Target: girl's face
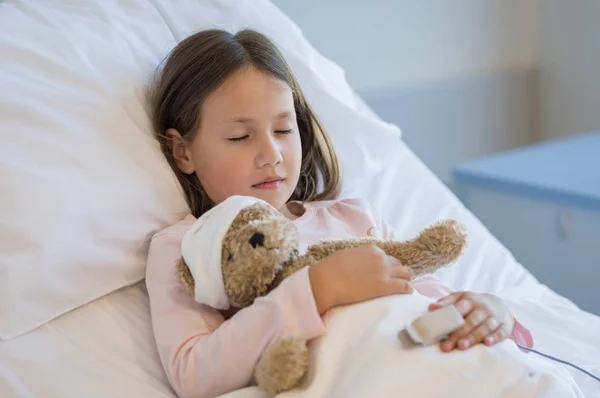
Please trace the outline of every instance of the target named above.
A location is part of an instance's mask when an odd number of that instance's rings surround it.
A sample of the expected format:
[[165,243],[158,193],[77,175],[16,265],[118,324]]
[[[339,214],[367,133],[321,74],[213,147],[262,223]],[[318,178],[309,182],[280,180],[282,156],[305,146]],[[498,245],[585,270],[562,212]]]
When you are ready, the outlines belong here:
[[236,72],[220,87],[206,98],[201,110],[201,125],[192,142],[184,142],[177,131],[171,129],[166,133],[175,138],[174,155],[181,171],[188,174],[195,172],[206,192],[213,202],[219,203],[232,195],[244,195],[260,198],[278,209],[282,209],[291,196],[298,182],[302,157],[301,142],[296,119],[292,93],[288,85],[249,67]]

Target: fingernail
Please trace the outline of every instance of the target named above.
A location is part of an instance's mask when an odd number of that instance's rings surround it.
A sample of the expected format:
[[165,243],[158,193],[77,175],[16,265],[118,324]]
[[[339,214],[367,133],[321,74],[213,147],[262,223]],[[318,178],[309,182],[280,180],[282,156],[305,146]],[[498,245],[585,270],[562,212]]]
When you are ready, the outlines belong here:
[[492,345],[495,341],[494,337],[486,337],[486,344]]
[[466,339],[462,339],[459,343],[460,347],[463,348],[468,348],[470,344],[470,341]]

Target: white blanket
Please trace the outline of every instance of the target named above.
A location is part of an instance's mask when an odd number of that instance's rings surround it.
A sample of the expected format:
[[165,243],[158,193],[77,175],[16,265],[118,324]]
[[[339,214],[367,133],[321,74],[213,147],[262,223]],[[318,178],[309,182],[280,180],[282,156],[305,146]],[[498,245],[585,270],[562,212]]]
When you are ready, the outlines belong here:
[[[119,290],[56,319],[30,333],[9,341],[0,341],[0,397],[38,398],[68,398],[75,397],[98,398],[175,398],[161,367],[152,334],[148,308],[149,304],[144,284],[141,283]],[[547,353],[571,361],[593,373],[600,374],[600,318],[584,313],[548,289],[537,287],[530,291],[527,298],[507,301],[519,320],[531,330],[536,341],[536,348]],[[358,315],[363,311],[377,309],[378,313],[390,315],[386,321],[371,327],[334,311],[327,315],[328,337],[334,342],[330,348],[339,355],[314,359],[312,372],[313,382],[309,391],[296,391],[284,394],[277,398],[318,397],[328,388],[327,397],[345,396],[347,386],[356,388],[373,387],[367,381],[382,363],[384,357],[380,351],[346,345],[348,352],[344,357],[340,351],[343,342],[339,337],[351,334],[364,337],[377,331],[381,334],[389,333],[390,353],[399,349],[393,334],[406,323],[392,317],[397,313],[380,308],[382,303],[375,301],[351,308]],[[574,378],[586,398],[600,398],[600,383],[567,366],[570,377]],[[325,359],[341,361],[350,358],[354,362],[341,364],[343,370],[354,366],[354,372],[365,372],[361,379],[341,379],[342,372],[326,367]],[[256,387],[248,387],[224,395],[219,398],[268,398],[268,394]],[[420,379],[429,383],[441,378],[431,372],[420,375]],[[402,367],[389,369],[395,377],[402,377]],[[383,329],[387,322],[395,322],[394,331]],[[419,304],[422,308],[414,307],[415,317],[426,305]],[[395,396],[419,397],[408,393]],[[526,358],[533,360],[535,354],[531,353]],[[441,359],[449,359],[451,354],[445,354]],[[363,362],[356,360],[364,353]],[[445,398],[459,395],[448,393]],[[375,361],[369,359],[371,355],[377,357]],[[549,360],[535,358],[552,364]],[[377,395],[364,394],[369,398]],[[376,312],[366,315],[374,317]]]
[[301,388],[277,396],[281,398],[358,397],[408,397],[431,398],[454,396],[464,398],[499,397],[506,398],[558,398],[583,397],[582,393],[564,367],[532,353],[523,353],[512,340],[506,340],[492,347],[478,345],[464,351],[456,350],[450,353],[442,353],[438,344],[427,346],[415,346],[407,339],[398,337],[398,333],[405,325],[418,316],[426,312],[430,299],[417,294],[388,297],[334,310],[326,316],[327,334],[311,343],[311,368],[306,381]]

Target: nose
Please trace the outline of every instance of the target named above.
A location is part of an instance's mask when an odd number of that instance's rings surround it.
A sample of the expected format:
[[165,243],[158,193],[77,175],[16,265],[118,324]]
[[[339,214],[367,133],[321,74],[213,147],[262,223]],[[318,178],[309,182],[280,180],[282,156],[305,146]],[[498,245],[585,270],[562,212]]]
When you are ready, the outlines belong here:
[[263,246],[264,244],[264,238],[265,238],[264,234],[260,233],[261,232],[257,232],[253,234],[249,240],[250,245],[254,248],[258,247],[259,246]]
[[282,158],[281,152],[277,140],[270,134],[262,140],[261,145],[259,156],[257,157],[258,167],[272,166],[281,162]]

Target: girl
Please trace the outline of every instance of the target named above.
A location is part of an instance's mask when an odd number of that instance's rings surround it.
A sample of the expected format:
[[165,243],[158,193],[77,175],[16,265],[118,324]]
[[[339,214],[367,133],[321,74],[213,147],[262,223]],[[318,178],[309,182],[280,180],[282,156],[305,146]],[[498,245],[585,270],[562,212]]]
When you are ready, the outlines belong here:
[[304,97],[290,69],[277,48],[264,36],[248,29],[233,35],[221,30],[209,30],[195,34],[179,43],[168,57],[151,90],[152,119],[162,150],[182,186],[192,213],[176,224],[156,234],[150,244],[146,277],[154,333],[160,357],[170,383],[180,397],[212,397],[244,387],[251,383],[253,366],[272,340],[288,331],[307,340],[321,335],[326,331],[321,316],[331,308],[392,294],[406,294],[415,290],[440,300],[430,308],[455,304],[466,320],[466,325],[442,343],[442,350],[465,349],[479,343],[494,344],[510,336],[520,344],[532,346],[530,333],[516,321],[502,301],[491,295],[452,291],[432,276],[410,284],[411,270],[375,247],[369,245],[336,253],[315,266],[298,271],[268,295],[236,313],[224,313],[197,303],[175,279],[174,266],[181,254],[180,247],[183,234],[199,216],[231,195],[246,195],[264,199],[297,224],[303,246],[316,242],[320,237],[345,237],[369,234],[393,239],[393,233],[368,204],[361,200],[336,200],[340,189],[340,171],[335,151],[325,131]]

